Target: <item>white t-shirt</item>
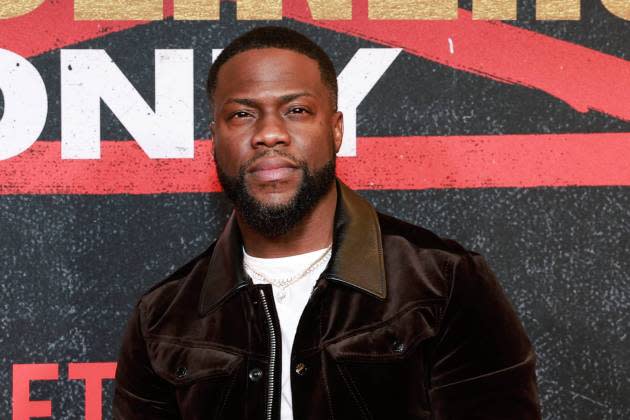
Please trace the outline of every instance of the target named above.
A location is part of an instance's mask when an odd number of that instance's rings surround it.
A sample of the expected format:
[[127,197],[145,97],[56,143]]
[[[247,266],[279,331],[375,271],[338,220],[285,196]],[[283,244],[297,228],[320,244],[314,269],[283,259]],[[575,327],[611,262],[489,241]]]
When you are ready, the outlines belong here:
[[[283,290],[278,287],[272,285],[274,300],[280,325],[282,345],[281,415],[281,420],[293,420],[291,385],[290,381],[291,371],[291,352],[294,339],[300,317],[310,297],[313,287],[330,260],[330,253],[321,262],[315,269]],[[304,271],[327,252],[328,248],[288,257],[274,258],[259,258],[248,255],[243,248],[244,262],[256,272],[262,274],[265,278],[282,279],[298,275]],[[267,283],[253,273],[246,266],[245,270],[255,284]]]

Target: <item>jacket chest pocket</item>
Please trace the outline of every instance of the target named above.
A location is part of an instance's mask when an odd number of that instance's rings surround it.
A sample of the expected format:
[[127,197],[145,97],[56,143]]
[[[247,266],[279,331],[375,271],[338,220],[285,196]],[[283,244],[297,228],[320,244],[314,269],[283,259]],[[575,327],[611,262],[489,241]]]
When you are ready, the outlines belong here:
[[357,408],[362,419],[429,419],[430,415],[426,392],[427,370],[421,344],[435,335],[434,327],[437,311],[435,307],[423,305],[414,307],[399,314],[388,320],[355,333],[332,343],[327,346],[327,351],[333,360],[340,380],[336,382],[343,386],[350,398],[339,396],[339,409],[347,416],[352,416],[352,408],[356,419]]
[[221,418],[221,411],[230,395],[234,384],[237,373],[242,365],[243,356],[218,349],[191,344],[181,344],[157,339],[147,341],[148,350],[151,357],[153,368],[158,375],[174,386],[177,401],[182,417],[188,419],[214,419]]

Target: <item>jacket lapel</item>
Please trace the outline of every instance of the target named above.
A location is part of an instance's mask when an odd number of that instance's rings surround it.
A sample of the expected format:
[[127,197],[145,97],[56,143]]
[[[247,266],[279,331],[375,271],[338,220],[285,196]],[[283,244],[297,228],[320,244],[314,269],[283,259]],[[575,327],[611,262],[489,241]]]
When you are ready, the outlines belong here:
[[335,226],[332,261],[327,277],[351,286],[382,299],[386,299],[387,293],[380,227],[377,214],[372,205],[342,183],[337,181],[338,195],[337,207],[335,215]]
[[234,212],[233,212],[220,236],[217,240],[210,260],[206,277],[203,284],[199,304],[199,311],[202,315],[206,314],[226,300],[241,288],[247,286],[247,279],[242,266],[243,255],[242,254],[242,240]]

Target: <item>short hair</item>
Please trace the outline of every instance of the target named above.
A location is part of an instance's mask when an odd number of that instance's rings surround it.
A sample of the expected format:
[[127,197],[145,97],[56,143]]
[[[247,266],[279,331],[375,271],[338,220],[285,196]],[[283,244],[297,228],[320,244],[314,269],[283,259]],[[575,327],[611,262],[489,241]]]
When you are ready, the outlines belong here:
[[315,60],[318,64],[322,81],[329,91],[332,101],[333,110],[337,110],[338,84],[334,66],[330,58],[320,46],[304,35],[294,30],[285,27],[275,26],[262,26],[249,31],[239,36],[226,46],[210,67],[207,82],[207,92],[209,101],[213,106],[213,96],[215,92],[219,70],[229,59],[243,52],[256,49],[276,48],[294,51]]

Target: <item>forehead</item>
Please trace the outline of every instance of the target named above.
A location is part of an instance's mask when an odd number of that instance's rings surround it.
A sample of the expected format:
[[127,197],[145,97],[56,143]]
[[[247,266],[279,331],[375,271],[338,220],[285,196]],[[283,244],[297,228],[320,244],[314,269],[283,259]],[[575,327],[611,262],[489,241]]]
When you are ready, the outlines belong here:
[[219,108],[225,100],[236,97],[243,98],[250,98],[279,97],[297,91],[310,93],[319,99],[327,100],[329,93],[322,80],[318,62],[303,54],[290,50],[274,48],[265,48],[245,51],[236,55],[228,60],[220,69],[218,73],[214,98],[216,104]]

